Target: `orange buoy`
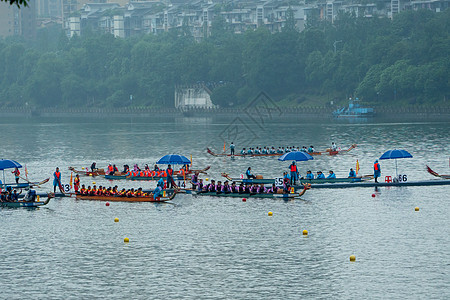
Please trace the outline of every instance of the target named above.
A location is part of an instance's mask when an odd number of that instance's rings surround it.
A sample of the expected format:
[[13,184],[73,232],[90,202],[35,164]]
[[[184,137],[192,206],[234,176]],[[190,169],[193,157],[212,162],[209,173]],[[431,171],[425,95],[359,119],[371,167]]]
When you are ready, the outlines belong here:
[[246,202],[246,198],[243,198],[242,201],[245,202]]

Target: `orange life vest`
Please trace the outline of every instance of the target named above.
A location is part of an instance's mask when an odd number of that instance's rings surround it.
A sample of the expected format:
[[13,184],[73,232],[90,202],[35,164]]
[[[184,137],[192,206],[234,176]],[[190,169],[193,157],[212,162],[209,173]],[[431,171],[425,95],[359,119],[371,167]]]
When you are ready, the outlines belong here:
[[377,171],[379,170],[379,163],[375,163],[374,166],[374,170]]
[[297,166],[292,164],[290,167],[291,172],[297,172]]

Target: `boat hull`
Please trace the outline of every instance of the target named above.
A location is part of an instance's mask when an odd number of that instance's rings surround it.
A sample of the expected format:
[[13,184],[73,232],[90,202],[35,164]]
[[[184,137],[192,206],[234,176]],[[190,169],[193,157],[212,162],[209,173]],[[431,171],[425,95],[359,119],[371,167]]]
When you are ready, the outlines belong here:
[[244,198],[262,198],[283,199],[292,199],[299,198],[299,195],[295,193],[279,194],[271,194],[249,193],[228,193],[206,192],[194,192],[195,195],[201,196],[222,197]]
[[12,202],[0,202],[0,206],[2,207],[15,208],[19,208],[23,207],[28,208],[35,208],[46,205],[48,204],[51,198],[52,197],[48,197],[45,201],[25,202],[24,201]]
[[[301,179],[296,181],[299,182],[299,180],[301,184],[307,183],[314,184],[324,184],[343,183],[347,183],[360,182],[367,181],[373,179],[373,176],[369,175],[366,176],[353,178],[346,178],[324,179],[310,179],[312,180],[305,179]],[[245,179],[231,178],[227,178],[228,180],[238,182],[242,182],[246,184],[273,184],[275,183],[275,179]]]
[[137,197],[129,197],[107,196],[100,196],[80,195],[76,195],[76,199],[79,200],[105,201],[116,202],[165,202],[170,200],[174,198],[172,197],[161,197],[153,198],[153,196]]
[[[167,177],[162,177],[154,176],[156,177],[142,176],[131,176],[127,177],[126,175],[105,175],[105,179],[110,180],[125,180],[144,181],[157,181],[161,179],[161,178],[166,181]],[[176,176],[175,175],[174,180],[183,180],[185,179],[184,177]],[[187,177],[186,177],[186,180],[190,179]]]

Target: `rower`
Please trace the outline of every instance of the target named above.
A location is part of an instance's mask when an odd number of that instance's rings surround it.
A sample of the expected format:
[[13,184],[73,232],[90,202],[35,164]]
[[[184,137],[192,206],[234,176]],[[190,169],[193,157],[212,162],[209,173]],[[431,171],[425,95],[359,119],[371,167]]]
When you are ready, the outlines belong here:
[[158,185],[153,192],[153,199],[157,199],[156,198],[161,196],[162,189],[161,186]]
[[331,170],[330,169],[329,174],[326,178],[327,179],[336,179],[336,177],[333,171]]
[[196,171],[191,177],[192,189],[193,190],[195,190],[196,186],[198,183],[198,178],[199,172]]
[[97,170],[96,166],[96,162],[94,162],[92,163],[90,169],[91,167],[91,172],[93,172]]
[[21,189],[20,193],[17,193],[17,190],[14,189],[13,193],[11,197],[11,200],[14,202],[18,202],[19,196],[19,195],[22,191]]
[[315,152],[314,149],[315,148],[311,145],[308,149],[308,153],[312,153]]
[[156,171],[160,171],[160,169],[155,163],[154,168],[155,173]]
[[221,181],[218,181],[216,188],[216,192],[219,193],[223,192],[222,191],[223,185],[222,187]]
[[242,156],[243,155],[246,155],[247,154],[245,149],[244,147],[241,151]]
[[321,172],[323,171],[319,171],[318,170],[316,179],[325,179],[325,175]]
[[81,187],[80,191],[79,189],[79,194],[84,195],[86,194],[86,189],[84,183]]
[[230,151],[232,156],[234,156],[235,152],[235,147],[234,142],[231,142],[230,147]]
[[256,176],[252,174],[251,173],[251,167],[248,167],[247,171],[246,172],[247,179],[256,179]]
[[[198,191],[202,191],[203,189],[203,179],[199,179],[198,183],[196,184],[197,190]],[[192,189],[195,190],[195,188]]]
[[351,178],[355,178],[356,177],[356,173],[351,167],[349,174],[349,176],[347,177]]
[[332,151],[337,151],[337,146],[334,141],[333,143],[332,141],[331,150]]
[[312,170],[308,170],[306,175],[306,179],[311,180],[315,179],[314,178],[314,176],[312,172],[310,171]]

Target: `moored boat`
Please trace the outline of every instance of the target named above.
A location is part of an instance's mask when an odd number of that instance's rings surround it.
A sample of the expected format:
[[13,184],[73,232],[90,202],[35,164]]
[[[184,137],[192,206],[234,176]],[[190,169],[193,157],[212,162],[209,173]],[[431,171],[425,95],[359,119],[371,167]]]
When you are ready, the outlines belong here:
[[337,118],[362,118],[373,117],[374,115],[374,109],[372,108],[361,107],[359,99],[357,98],[353,100],[350,97],[348,107],[344,107],[336,110],[333,112],[333,116]]

